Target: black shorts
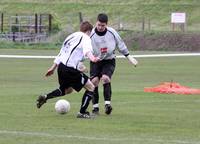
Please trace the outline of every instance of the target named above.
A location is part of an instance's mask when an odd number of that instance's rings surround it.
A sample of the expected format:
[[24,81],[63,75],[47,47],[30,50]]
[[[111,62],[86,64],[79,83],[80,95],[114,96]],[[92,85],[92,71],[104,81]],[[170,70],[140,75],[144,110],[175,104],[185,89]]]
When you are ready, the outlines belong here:
[[111,78],[114,72],[116,63],[115,60],[116,59],[112,59],[110,60],[103,60],[96,63],[90,62],[90,78],[93,79],[94,77],[98,77],[101,78],[104,73],[106,75],[109,76],[109,78]]
[[65,89],[71,87],[77,91],[78,93],[81,90],[88,80],[88,76],[81,72],[73,68],[65,66],[64,64],[60,63],[57,70],[58,72],[58,78],[60,86],[60,89]]

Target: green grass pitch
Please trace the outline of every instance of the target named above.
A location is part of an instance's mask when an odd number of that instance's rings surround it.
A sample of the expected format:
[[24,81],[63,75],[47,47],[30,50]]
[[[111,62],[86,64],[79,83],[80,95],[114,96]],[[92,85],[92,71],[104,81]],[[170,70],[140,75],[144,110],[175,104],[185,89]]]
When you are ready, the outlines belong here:
[[[79,93],[74,93],[70,95],[61,97],[71,102],[71,111],[65,115],[60,115],[55,112],[54,105],[59,98],[50,100],[39,110],[36,107],[35,102],[38,95],[50,91],[57,87],[57,74],[55,73],[53,77],[45,78],[44,75],[47,69],[52,63],[53,59],[16,59],[0,58],[0,144],[85,144],[100,144],[104,143],[109,144],[194,144],[200,144],[200,95],[182,95],[168,94],[146,93],[143,92],[144,87],[150,87],[165,81],[176,81],[183,85],[195,88],[200,88],[200,69],[199,65],[200,57],[169,57],[167,58],[138,58],[140,64],[135,68],[124,59],[117,59],[117,65],[115,73],[113,77],[112,86],[113,93],[112,104],[114,109],[112,115],[108,116],[104,114],[104,109],[102,91],[102,85],[100,88],[100,116],[90,120],[81,119],[77,119],[76,115],[79,109],[83,90]],[[90,104],[89,111],[92,109]],[[37,54],[40,55],[40,50]]]

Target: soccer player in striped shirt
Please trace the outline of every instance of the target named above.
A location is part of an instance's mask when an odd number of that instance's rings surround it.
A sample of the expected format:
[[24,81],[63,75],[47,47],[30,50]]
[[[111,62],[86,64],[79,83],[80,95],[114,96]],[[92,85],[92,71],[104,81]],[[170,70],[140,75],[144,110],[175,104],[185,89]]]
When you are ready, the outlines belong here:
[[80,71],[78,67],[80,62],[84,60],[87,56],[92,62],[96,62],[100,59],[92,54],[92,49],[91,40],[89,36],[93,27],[90,23],[86,21],[81,23],[79,32],[76,32],[68,36],[65,40],[60,51],[60,52],[55,59],[53,64],[48,70],[46,74],[47,77],[52,75],[57,67],[59,86],[60,87],[45,95],[40,95],[37,100],[37,108],[39,108],[49,99],[65,95],[71,93],[73,89],[77,91],[78,92],[84,87],[86,90],[82,98],[82,102],[80,110],[77,116],[77,118],[90,118],[90,114],[86,111],[90,101],[92,99],[94,91],[94,86],[92,82],[90,80],[87,75],[86,75],[81,71]]

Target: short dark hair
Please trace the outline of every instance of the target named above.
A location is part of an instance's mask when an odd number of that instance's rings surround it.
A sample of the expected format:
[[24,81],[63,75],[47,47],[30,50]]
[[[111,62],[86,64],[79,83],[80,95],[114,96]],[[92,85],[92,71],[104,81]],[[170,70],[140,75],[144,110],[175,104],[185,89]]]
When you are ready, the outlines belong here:
[[108,21],[108,17],[105,13],[101,13],[97,16],[97,20],[103,23],[107,23]]
[[81,23],[80,26],[80,31],[86,33],[84,32],[91,31],[92,31],[93,27],[94,26],[87,21],[85,21]]

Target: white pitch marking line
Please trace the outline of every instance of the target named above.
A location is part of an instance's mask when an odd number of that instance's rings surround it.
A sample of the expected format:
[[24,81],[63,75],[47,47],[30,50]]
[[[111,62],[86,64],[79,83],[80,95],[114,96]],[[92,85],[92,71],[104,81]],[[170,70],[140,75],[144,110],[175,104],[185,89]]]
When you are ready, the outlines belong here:
[[[200,53],[182,53],[177,54],[156,54],[140,55],[130,55],[133,57],[137,58],[141,58],[156,57],[173,57],[188,56],[200,56]],[[25,55],[0,55],[0,58],[17,58],[32,59],[51,59],[57,57],[55,56],[41,56]],[[121,55],[119,55],[115,57],[119,58],[125,58],[125,56]]]
[[102,136],[102,138],[82,136],[74,135],[65,135],[53,134],[41,132],[34,132],[18,131],[12,131],[4,130],[0,130],[0,134],[16,135],[29,136],[44,137],[52,137],[56,138],[54,137],[61,138],[72,138],[85,139],[90,140],[109,141],[132,141],[132,139],[128,139],[112,138],[103,138]]
[[105,138],[89,137],[82,136],[70,135],[60,135],[56,134],[58,135],[48,133],[40,132],[35,132],[19,131],[14,131],[4,130],[0,130],[0,134],[16,135],[19,136],[28,136],[45,137],[51,137],[56,138],[54,137],[61,138],[72,138],[85,139],[90,140],[107,141],[145,141],[160,142],[164,143],[167,142],[179,144],[200,144],[198,141],[190,141],[174,140],[167,140],[155,138],[156,139],[146,137],[145,139],[145,137],[128,139],[122,138]]
[[40,56],[26,55],[0,55],[0,58],[18,58],[31,59],[35,58],[38,59],[49,59],[57,57],[55,56]]
[[[187,56],[200,56],[200,53],[181,53],[183,54],[179,53],[180,54],[176,53],[178,54],[154,54],[140,55],[130,55],[133,57],[138,58],[142,58],[157,57],[172,57]],[[124,58],[126,57],[122,55],[118,55],[120,56],[117,56],[117,58]]]
[[92,137],[77,136],[75,135],[57,135],[48,133],[40,132],[34,132],[18,131],[14,131],[0,130],[0,134],[6,134],[15,135],[30,136],[45,137],[52,137],[56,138],[54,137],[61,138],[76,138],[81,139],[96,140],[104,140],[108,141],[106,140],[114,141],[121,140],[119,139],[102,138]]

